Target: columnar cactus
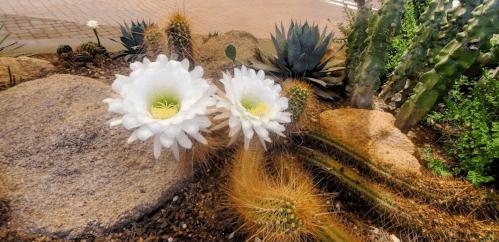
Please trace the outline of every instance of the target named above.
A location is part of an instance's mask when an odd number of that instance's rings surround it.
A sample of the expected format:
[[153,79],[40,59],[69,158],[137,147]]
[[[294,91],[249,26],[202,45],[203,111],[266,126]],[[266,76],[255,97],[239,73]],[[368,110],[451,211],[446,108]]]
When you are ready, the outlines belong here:
[[365,41],[369,41],[369,44],[361,55],[360,66],[357,67],[358,73],[353,81],[354,85],[353,92],[351,99],[352,106],[355,108],[373,109],[374,94],[377,90],[380,84],[379,74],[383,71],[390,40],[399,33],[401,28],[401,18],[404,7],[405,0],[388,0],[382,7],[380,16],[376,12],[370,23],[370,28],[373,34]]
[[413,125],[423,118],[437,100],[447,93],[454,84],[455,80],[476,61],[480,54],[479,50],[489,42],[494,33],[498,32],[499,26],[499,18],[497,18],[499,11],[499,1],[495,0],[486,0],[483,4],[477,7],[473,12],[473,16],[463,28],[464,31],[456,35],[456,38],[446,45],[435,58],[436,64],[434,69],[424,74],[420,79],[418,84],[414,89],[415,95],[411,96],[409,100],[405,102],[396,116],[396,120],[395,125],[403,132],[407,133]]
[[194,64],[193,57],[193,49],[191,37],[190,27],[188,23],[187,19],[182,13],[178,12],[171,16],[166,28],[165,31],[168,41],[168,49],[171,55],[174,54],[178,55],[178,59],[181,60],[187,58],[193,68]]
[[452,2],[445,0],[433,0],[428,7],[428,8],[420,17],[421,24],[416,31],[416,32],[411,44],[401,58],[400,62],[392,73],[384,86],[380,96],[381,98],[385,98],[392,108],[394,109],[401,106],[407,99],[396,93],[409,86],[414,87],[419,77],[413,75],[420,71],[427,62],[428,49],[433,47],[433,35],[438,35],[441,29],[447,22],[447,13],[452,6]]
[[[346,52],[348,53],[346,63],[348,74],[348,80],[354,80],[358,73],[356,69],[360,62],[360,57],[362,52],[368,44],[365,40],[369,37],[368,29],[369,23],[373,16],[373,11],[368,6],[364,6],[359,10],[359,14],[355,23],[352,27],[352,31],[347,40],[347,44],[348,48]],[[353,88],[353,83],[349,83],[346,88],[349,95]]]

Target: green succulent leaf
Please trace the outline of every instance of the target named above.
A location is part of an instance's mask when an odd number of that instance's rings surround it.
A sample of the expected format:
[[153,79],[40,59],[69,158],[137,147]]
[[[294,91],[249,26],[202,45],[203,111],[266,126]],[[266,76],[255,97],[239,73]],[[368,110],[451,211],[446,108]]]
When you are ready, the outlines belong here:
[[323,81],[319,79],[308,77],[307,78],[307,79],[320,85],[324,87],[328,87],[327,86],[326,82]]
[[234,61],[235,61],[236,55],[236,48],[232,45],[228,45],[225,50],[225,53],[227,57]]
[[280,69],[272,65],[268,65],[264,63],[262,63],[254,59],[250,59],[250,60],[252,63],[252,67],[254,67],[254,68],[266,71],[279,72],[280,72]]

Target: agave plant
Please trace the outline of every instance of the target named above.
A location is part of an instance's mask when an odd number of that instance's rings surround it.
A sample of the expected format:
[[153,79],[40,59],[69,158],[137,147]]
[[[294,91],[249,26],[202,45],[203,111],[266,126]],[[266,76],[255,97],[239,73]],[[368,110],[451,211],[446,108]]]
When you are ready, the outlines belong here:
[[[138,20],[135,24],[133,20],[130,28],[125,22],[125,26],[120,25],[121,31],[123,36],[120,37],[121,43],[126,49],[119,52],[116,57],[124,56],[125,61],[130,61],[134,58],[139,60],[146,55],[146,48],[143,42],[145,29],[156,24],[150,23],[148,24],[143,20],[141,24]],[[114,40],[112,41],[119,42]]]
[[[3,50],[9,47],[11,47],[13,48],[9,50],[9,52],[12,51],[16,50],[24,46],[24,44],[13,47],[13,46],[17,44],[17,42],[14,42],[10,44],[3,46],[1,46],[5,40],[9,37],[11,33],[8,33],[6,36],[1,39],[0,40],[0,55],[1,55]],[[4,26],[3,22],[0,26],[0,32],[3,28]]]
[[276,24],[276,36],[271,35],[272,40],[276,51],[277,57],[272,54],[263,48],[261,44],[257,41],[260,56],[262,61],[252,60],[252,67],[280,76],[299,78],[303,78],[317,85],[315,92],[318,95],[325,98],[340,97],[336,94],[327,88],[330,86],[341,84],[344,77],[339,77],[331,76],[332,72],[344,70],[344,67],[339,67],[344,61],[331,61],[334,55],[341,50],[343,46],[330,56],[324,58],[330,44],[333,38],[333,32],[326,36],[327,26],[324,30],[321,36],[318,26],[309,26],[307,22],[303,25],[292,22],[286,36],[282,22],[280,31]]

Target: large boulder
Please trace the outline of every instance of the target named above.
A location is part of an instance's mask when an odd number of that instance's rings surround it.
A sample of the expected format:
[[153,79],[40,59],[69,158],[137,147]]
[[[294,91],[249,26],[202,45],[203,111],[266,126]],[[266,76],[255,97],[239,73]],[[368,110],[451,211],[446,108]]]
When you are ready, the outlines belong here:
[[323,129],[327,134],[337,138],[342,141],[373,157],[377,161],[382,162],[391,166],[398,171],[402,171],[414,174],[421,174],[419,161],[413,155],[415,151],[415,147],[409,138],[394,126],[395,119],[392,114],[380,111],[348,108],[344,109],[329,110],[320,114],[320,122]]
[[127,146],[125,144],[131,132],[120,126],[110,127],[106,121],[121,116],[107,111],[107,105],[101,101],[108,97],[112,91],[110,86],[89,78],[69,75],[55,75],[50,77],[23,83],[0,93],[0,198],[9,201],[11,213],[9,229],[32,234],[43,234],[56,238],[73,239],[92,232],[107,232],[121,227],[158,208],[190,179],[190,172],[182,172],[182,166],[165,150],[157,161],[153,154],[153,138],[146,141],[136,141]]
[[16,78],[16,83],[19,83],[21,76],[23,80],[30,80],[44,76],[51,72],[55,70],[55,66],[48,61],[24,56],[15,58],[11,57],[0,57],[0,86],[5,86],[5,84],[9,82],[8,66],[10,66],[11,72]]

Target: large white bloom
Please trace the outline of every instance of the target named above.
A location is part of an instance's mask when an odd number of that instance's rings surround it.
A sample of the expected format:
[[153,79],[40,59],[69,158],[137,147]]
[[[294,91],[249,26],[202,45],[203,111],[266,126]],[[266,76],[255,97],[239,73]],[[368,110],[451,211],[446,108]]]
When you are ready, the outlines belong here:
[[281,86],[277,84],[275,86],[273,80],[269,79],[265,79],[265,74],[261,69],[257,74],[253,69],[248,70],[244,65],[241,69],[234,69],[234,79],[224,73],[221,81],[224,85],[226,94],[221,96],[215,95],[215,97],[218,101],[217,106],[223,112],[214,119],[229,119],[216,126],[211,130],[213,130],[229,125],[230,129],[229,136],[232,137],[230,143],[232,143],[242,130],[244,134],[244,146],[247,151],[249,143],[255,132],[266,149],[265,141],[271,142],[268,131],[271,131],[279,135],[284,136],[283,132],[286,128],[279,123],[287,123],[291,122],[291,112],[284,112],[288,107],[288,98],[280,96]]
[[99,25],[97,21],[93,20],[89,20],[88,22],[87,20],[87,26],[95,29],[98,25]]
[[154,135],[154,154],[157,159],[160,155],[162,146],[172,149],[177,160],[179,156],[178,144],[189,150],[192,146],[192,142],[186,134],[206,145],[207,141],[198,131],[205,131],[212,124],[206,115],[208,107],[216,104],[216,100],[212,96],[216,91],[216,87],[207,83],[202,77],[203,69],[197,65],[192,72],[188,72],[189,62],[186,58],[181,62],[170,60],[164,55],[159,55],[156,62],[152,62],[145,58],[143,62],[134,62],[129,66],[133,71],[129,77],[116,74],[117,78],[112,85],[112,89],[122,96],[114,99],[110,98],[103,101],[109,104],[109,111],[124,114],[122,118],[112,121],[111,126],[122,124],[127,129],[139,128],[133,131],[127,143],[132,142],[139,139],[143,141]]

